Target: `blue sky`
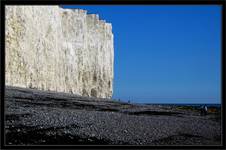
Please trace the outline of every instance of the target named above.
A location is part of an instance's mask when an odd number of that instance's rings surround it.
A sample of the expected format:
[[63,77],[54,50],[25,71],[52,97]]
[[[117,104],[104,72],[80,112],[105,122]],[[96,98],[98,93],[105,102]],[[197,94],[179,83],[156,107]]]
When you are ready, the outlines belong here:
[[77,8],[86,9],[91,14],[99,14],[100,18],[112,23],[114,38],[114,91],[113,98],[120,99],[125,101],[129,100],[135,103],[221,103],[221,87],[221,24],[221,6],[213,5],[151,5],[147,6],[137,5],[126,5],[122,6],[118,5],[113,6],[103,5],[94,5],[90,6],[84,5],[76,6],[64,6],[64,8]]

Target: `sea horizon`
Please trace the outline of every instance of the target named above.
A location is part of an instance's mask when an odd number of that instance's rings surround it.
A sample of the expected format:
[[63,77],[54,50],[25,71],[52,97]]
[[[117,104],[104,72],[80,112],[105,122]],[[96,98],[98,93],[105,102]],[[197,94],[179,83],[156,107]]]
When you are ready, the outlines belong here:
[[198,107],[199,106],[206,105],[208,107],[221,107],[221,103],[133,103],[136,104],[153,105],[169,105],[184,106],[193,106]]

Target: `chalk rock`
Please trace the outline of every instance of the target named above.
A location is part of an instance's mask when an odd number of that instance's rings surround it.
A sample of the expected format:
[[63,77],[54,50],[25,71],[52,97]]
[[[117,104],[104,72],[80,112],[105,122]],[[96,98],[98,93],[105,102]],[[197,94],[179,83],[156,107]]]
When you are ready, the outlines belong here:
[[87,11],[78,9],[64,9],[57,6],[6,6],[6,25],[5,70],[6,70],[5,75],[6,85],[45,90],[78,94],[80,95],[104,98],[111,98],[113,91],[113,69],[114,53],[113,40],[112,25],[99,19],[98,15],[92,14],[87,14]]

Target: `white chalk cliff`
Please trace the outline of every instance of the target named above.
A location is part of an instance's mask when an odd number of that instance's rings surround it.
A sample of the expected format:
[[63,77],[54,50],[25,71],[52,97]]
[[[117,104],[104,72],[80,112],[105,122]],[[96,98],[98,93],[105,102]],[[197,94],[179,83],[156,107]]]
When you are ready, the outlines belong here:
[[6,27],[5,64],[5,75],[6,85],[45,90],[78,94],[85,96],[90,96],[104,98],[111,98],[113,91],[113,69],[114,53],[112,28],[111,24],[99,19],[98,15],[91,14],[87,14],[87,11],[79,9],[64,9],[57,6],[6,6]]

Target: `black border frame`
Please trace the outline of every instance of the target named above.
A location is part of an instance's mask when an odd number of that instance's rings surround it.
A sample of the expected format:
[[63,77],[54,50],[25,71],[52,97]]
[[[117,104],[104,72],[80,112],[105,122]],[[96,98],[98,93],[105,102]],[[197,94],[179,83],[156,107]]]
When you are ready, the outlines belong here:
[[[226,114],[225,107],[225,100],[226,96],[225,91],[226,87],[226,53],[225,40],[226,29],[225,31],[226,23],[226,0],[189,0],[191,1],[185,0],[144,0],[132,0],[128,1],[124,0],[61,0],[63,1],[57,0],[2,0],[1,3],[1,63],[0,67],[1,71],[1,81],[0,79],[1,87],[1,93],[0,91],[1,99],[0,103],[1,109],[1,138],[0,142],[1,146],[0,149],[42,149],[66,149],[79,148],[84,149],[96,148],[100,149],[111,148],[139,149],[147,149],[151,148],[158,149],[226,149],[225,140],[226,140],[225,129],[225,118]],[[116,146],[108,145],[99,146],[101,145],[94,146],[92,145],[65,146],[61,145],[49,146],[42,145],[44,146],[9,146],[11,145],[6,146],[4,142],[4,122],[5,118],[4,113],[5,80],[5,6],[8,5],[63,5],[61,4],[68,5],[76,5],[74,4],[83,5],[222,5],[222,36],[221,42],[222,46],[221,55],[221,82],[222,82],[221,86],[221,90],[222,96],[221,94],[222,101],[221,99],[222,117],[222,146],[176,146],[178,145],[172,146],[140,146],[114,145]]]

